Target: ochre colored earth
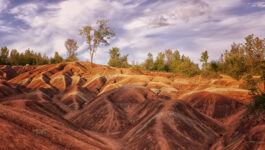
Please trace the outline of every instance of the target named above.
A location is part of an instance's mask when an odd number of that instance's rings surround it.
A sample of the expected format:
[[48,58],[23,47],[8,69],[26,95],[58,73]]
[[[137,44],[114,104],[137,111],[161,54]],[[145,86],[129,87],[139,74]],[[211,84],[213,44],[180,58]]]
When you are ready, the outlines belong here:
[[245,105],[251,98],[249,91],[239,88],[242,81],[238,81],[228,76],[224,75],[217,79],[207,79],[197,76],[191,78],[169,73],[140,71],[124,68],[116,68],[99,65],[94,65],[92,69],[89,63],[77,62],[38,66],[0,66],[0,149],[6,150],[13,149],[26,150],[34,149],[55,150],[60,149],[79,150],[94,150],[98,149],[109,150],[195,150],[265,150],[265,114],[257,115],[249,114]]

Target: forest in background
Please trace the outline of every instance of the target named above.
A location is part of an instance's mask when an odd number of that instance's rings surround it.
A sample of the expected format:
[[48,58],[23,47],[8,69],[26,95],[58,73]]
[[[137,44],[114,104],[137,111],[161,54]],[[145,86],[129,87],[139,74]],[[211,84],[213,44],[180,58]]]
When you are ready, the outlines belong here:
[[[129,65],[128,60],[129,54],[122,56],[120,55],[121,50],[117,47],[112,47],[109,51],[110,58],[109,59],[108,65],[114,67],[121,67],[126,68],[131,67],[137,70],[159,71],[166,72],[170,72],[187,76],[203,75],[201,76],[206,77],[212,77],[216,78],[220,74],[226,74],[233,77],[237,79],[244,77],[246,78],[249,75],[256,76],[254,75],[262,76],[264,71],[264,66],[265,48],[265,39],[260,39],[259,37],[255,37],[253,34],[245,37],[245,43],[232,43],[230,50],[225,50],[221,55],[219,59],[214,61],[209,61],[208,50],[202,52],[200,59],[202,63],[202,67],[200,69],[198,64],[194,63],[188,56],[181,55],[179,50],[171,51],[173,50],[168,49],[162,52],[158,53],[157,57],[153,59],[153,54],[149,52],[145,61],[140,64],[133,62]],[[65,46],[67,50],[67,58],[65,59],[56,52],[55,52],[53,57],[48,57],[44,54],[34,52],[34,51],[29,49],[22,53],[20,53],[15,49],[10,50],[6,47],[1,47],[0,65],[39,65],[52,64],[64,62],[78,61],[75,51],[78,49],[77,42],[72,39],[68,39],[65,43]]]

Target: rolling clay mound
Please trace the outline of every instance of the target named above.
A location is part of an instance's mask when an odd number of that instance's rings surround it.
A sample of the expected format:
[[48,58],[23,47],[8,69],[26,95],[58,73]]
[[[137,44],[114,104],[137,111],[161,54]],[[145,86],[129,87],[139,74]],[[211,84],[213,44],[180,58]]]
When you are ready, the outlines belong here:
[[1,128],[0,133],[1,137],[0,144],[0,149],[42,149],[46,150],[69,149],[91,150],[102,149],[109,149],[110,146],[107,145],[99,139],[92,136],[66,122],[61,122],[39,114],[23,110],[19,110],[6,106],[0,105],[0,126]]
[[83,105],[85,105],[94,99],[97,95],[98,94],[85,88],[74,86],[76,87],[72,87],[66,90],[60,94],[57,95],[56,98],[61,101],[64,105],[69,106],[67,107],[73,110],[79,110],[83,108]]
[[107,92],[101,95],[91,102],[86,106],[79,113],[75,114],[69,116],[69,120],[79,126],[85,129],[92,129],[96,131],[113,135],[122,134],[123,130],[127,129],[127,128],[131,127],[131,123],[128,119],[129,115],[138,105],[140,102],[144,102],[150,97],[155,96],[155,94],[151,92],[147,89],[143,87],[129,86],[124,86],[126,87],[117,88]]
[[249,114],[246,110],[242,110],[231,117],[230,118],[225,124],[226,125],[228,129],[226,133],[219,139],[217,141],[212,147],[211,149],[217,149],[228,150],[235,149],[246,150],[244,149],[251,150],[261,150],[265,149],[265,120],[264,113],[259,115],[253,114]]
[[125,149],[204,149],[208,148],[213,144],[215,140],[224,129],[219,123],[198,112],[186,103],[182,101],[167,100],[157,97],[154,93],[143,87],[131,86],[125,86],[112,90],[101,95],[92,102],[81,111],[78,113],[70,117],[69,120],[83,129],[96,131],[106,135],[121,139],[122,143],[127,143],[123,145]]
[[79,81],[79,85],[88,89],[93,92],[98,93],[102,90],[102,88],[105,84],[107,80],[104,76],[100,76],[102,77],[95,77],[89,80],[91,81],[87,82],[86,83],[87,79],[83,78],[84,79]]
[[187,96],[183,99],[185,100],[194,108],[207,115],[214,118],[219,119],[224,119],[234,114],[244,107],[240,102],[232,98],[222,95],[214,93],[208,92],[198,92]]
[[[89,88],[93,88],[93,85],[102,83],[98,83],[92,82],[95,76],[101,75],[103,84],[106,82],[106,78],[103,76],[109,76],[126,73],[131,74],[137,74],[129,69],[120,69],[102,66],[95,65],[93,69],[91,69],[90,65],[86,63],[76,62],[72,63],[53,64],[49,65],[39,66],[34,69],[27,72],[21,74],[10,80],[10,82],[19,84],[27,87],[28,88],[34,89],[42,87],[43,88],[55,88],[62,92],[71,86],[82,86],[86,85]],[[91,89],[92,91],[99,92],[94,90],[96,89]]]
[[66,114],[68,112],[64,110],[61,103],[53,100],[50,94],[52,94],[54,91],[42,89],[39,90],[29,91],[26,93],[0,98],[0,103],[3,105],[8,106],[19,109],[23,110],[27,110],[48,116],[52,118],[58,118],[58,116],[62,116]]
[[29,91],[29,90],[22,86],[16,84],[10,83],[6,81],[0,81],[0,99],[3,98],[5,98],[11,95],[12,96],[24,93]]
[[0,81],[1,79],[4,80],[9,80],[25,72],[27,72],[36,68],[35,66],[7,66],[9,65],[5,66],[1,66],[0,64]]

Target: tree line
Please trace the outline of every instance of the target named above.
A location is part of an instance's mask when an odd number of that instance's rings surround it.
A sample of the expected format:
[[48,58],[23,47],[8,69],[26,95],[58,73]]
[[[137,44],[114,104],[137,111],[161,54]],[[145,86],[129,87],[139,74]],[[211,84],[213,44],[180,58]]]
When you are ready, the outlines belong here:
[[44,55],[39,52],[39,53],[34,52],[34,50],[32,50],[28,49],[23,52],[18,52],[18,50],[14,49],[10,50],[5,46],[1,48],[0,59],[0,65],[38,65],[55,64],[59,63],[64,62],[78,61],[78,57],[77,59],[75,51],[78,49],[77,42],[72,39],[67,39],[65,43],[65,46],[67,50],[67,54],[68,56],[65,60],[62,56],[61,57],[57,51],[55,52],[53,57],[49,57],[44,54]]
[[[141,64],[137,64],[134,62],[131,64],[128,63],[128,54],[123,56],[119,53],[122,51],[118,47],[114,47],[109,50],[109,55],[110,57],[108,63],[109,66],[118,67],[131,67],[136,68],[140,70],[159,71],[169,72],[182,74],[188,76],[192,76],[200,74],[205,77],[216,77],[220,74],[226,74],[238,79],[245,76],[250,75],[262,75],[263,71],[265,52],[265,39],[261,39],[258,37],[254,37],[253,34],[245,37],[245,43],[233,43],[230,49],[221,54],[219,60],[208,62],[209,57],[207,51],[202,52],[200,60],[202,64],[201,70],[198,65],[199,64],[194,63],[189,57],[180,54],[179,50],[171,51],[173,50],[168,49],[162,52],[159,52],[155,59],[153,57],[153,53],[149,52],[145,61]],[[65,42],[65,46],[67,50],[67,58],[65,59],[56,52],[55,52],[53,57],[47,57],[45,54],[37,53],[32,50],[28,49],[23,52],[19,52],[15,49],[10,50],[6,47],[1,47],[0,60],[0,65],[39,65],[52,64],[64,62],[78,61],[76,54],[78,47],[77,42],[73,39],[67,39]]]
[[41,53],[37,53],[32,50],[28,49],[21,53],[16,50],[17,49],[12,49],[11,51],[6,47],[2,47],[1,50],[0,61],[0,65],[39,65],[52,64],[59,63],[63,62],[63,58],[60,56],[58,52],[55,52],[54,57],[49,58],[44,54],[43,56]]
[[220,73],[229,75],[237,79],[249,75],[263,75],[263,73],[264,69],[262,67],[264,66],[265,54],[265,39],[261,39],[258,37],[256,37],[252,34],[245,38],[245,43],[233,43],[231,46],[230,50],[225,50],[225,52],[221,54],[219,60],[215,61],[212,61],[208,63],[208,52],[206,51],[202,53],[201,58],[202,63],[203,61],[202,73],[207,75],[208,74],[220,74]]
[[134,62],[130,65],[127,61],[128,55],[120,56],[120,49],[116,47],[109,50],[110,59],[108,63],[110,66],[117,67],[133,67],[139,70],[160,71],[176,73],[182,74],[188,76],[192,76],[201,74],[204,77],[217,77],[221,74],[226,74],[238,79],[245,76],[252,75],[263,75],[264,69],[261,67],[264,67],[265,55],[265,39],[261,39],[251,34],[245,38],[245,43],[232,43],[230,50],[225,50],[225,52],[221,54],[219,60],[208,62],[209,57],[207,49],[201,53],[200,62],[202,62],[202,66],[200,70],[199,65],[191,61],[189,57],[180,54],[179,50],[173,51],[169,49],[159,53],[155,59],[153,57],[153,53],[149,52],[146,59],[143,63],[139,64],[135,64]]

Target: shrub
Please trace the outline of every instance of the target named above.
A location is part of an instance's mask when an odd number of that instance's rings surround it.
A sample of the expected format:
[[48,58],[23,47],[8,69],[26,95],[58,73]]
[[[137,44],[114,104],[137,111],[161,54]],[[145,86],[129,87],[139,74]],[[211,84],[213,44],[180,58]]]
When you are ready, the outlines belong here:
[[220,75],[216,72],[211,71],[207,70],[204,70],[201,72],[201,76],[204,78],[218,78],[219,76]]
[[191,77],[199,74],[200,70],[199,70],[198,66],[197,66],[193,63],[190,61],[185,61],[183,62],[177,67],[175,72],[178,73],[180,73],[186,76]]
[[246,89],[251,91],[255,91],[257,89],[256,85],[258,85],[256,84],[262,81],[259,79],[255,79],[251,76],[253,75],[248,75],[250,74],[246,75],[242,77],[243,81],[243,83],[239,85],[239,88]]
[[141,65],[135,64],[137,65],[132,65],[131,68],[136,71],[142,72],[143,69],[144,71],[144,69]]
[[65,61],[66,62],[71,62],[78,61],[78,58],[74,55],[71,56],[66,58]]
[[248,104],[247,107],[250,113],[255,113],[253,112],[257,113],[255,112],[261,113],[259,112],[264,113],[265,111],[265,93],[263,92],[259,92],[255,91],[255,92],[252,91],[253,100],[252,103]]

